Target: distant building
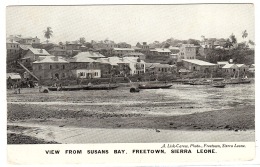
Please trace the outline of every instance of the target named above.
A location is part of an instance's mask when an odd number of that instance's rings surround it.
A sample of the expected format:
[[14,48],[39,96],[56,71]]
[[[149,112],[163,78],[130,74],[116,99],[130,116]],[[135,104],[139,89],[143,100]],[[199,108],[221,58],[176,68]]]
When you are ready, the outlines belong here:
[[203,35],[202,38],[200,45],[204,48],[223,48],[226,44],[226,39],[222,38],[219,39],[215,38],[205,38]]
[[28,37],[20,35],[10,35],[8,38],[8,39],[13,40],[21,44],[25,44],[26,45],[30,44],[30,45],[34,43],[40,43],[40,39],[36,36],[37,37],[29,37],[28,35]]
[[67,54],[65,49],[61,48],[63,47],[59,45],[54,45],[52,49],[48,50],[48,51],[51,55],[58,56],[66,57]]
[[176,69],[176,65],[163,64],[157,63],[146,63],[146,72],[154,75],[159,74],[170,74],[176,71],[177,67]]
[[182,59],[183,65],[184,67],[190,71],[196,71],[205,73],[209,73],[215,71],[217,69],[217,65],[215,64],[200,60],[196,59]]
[[196,49],[197,47],[193,45],[195,44],[182,44],[180,48],[180,52],[178,54],[178,62],[179,62],[183,59],[196,59]]
[[166,48],[153,48],[155,49],[150,49],[150,54],[154,56],[169,56],[172,52],[171,53],[170,49]]
[[14,54],[18,54],[19,52],[20,44],[17,42],[11,39],[12,40],[7,40],[6,43],[7,55],[9,53]]
[[131,53],[124,54],[123,57],[136,57],[141,59],[139,60],[145,60],[146,59],[146,55],[142,54],[144,53],[135,52],[131,52]]
[[81,44],[80,44],[76,41],[72,41],[70,42],[66,42],[65,46],[66,54],[67,52],[68,56],[72,56],[77,54],[77,53],[81,52],[80,49]]
[[143,42],[143,44],[140,44],[139,41],[136,45],[136,47],[141,48],[141,52],[145,54],[149,54],[150,48],[148,44],[147,46],[147,42]]
[[70,73],[70,69],[69,62],[64,59],[64,58],[56,56],[45,56],[43,58],[32,63],[33,73],[36,76],[41,80],[50,79],[58,79],[56,80],[68,78]]
[[131,48],[131,45],[126,43],[127,42],[121,42],[117,44],[118,46],[118,48]]
[[169,46],[171,47],[167,48],[170,50],[172,54],[176,54],[180,52],[180,48],[178,47]]
[[134,49],[132,48],[113,48],[112,51],[112,55],[116,56],[121,57],[126,54],[134,52]]

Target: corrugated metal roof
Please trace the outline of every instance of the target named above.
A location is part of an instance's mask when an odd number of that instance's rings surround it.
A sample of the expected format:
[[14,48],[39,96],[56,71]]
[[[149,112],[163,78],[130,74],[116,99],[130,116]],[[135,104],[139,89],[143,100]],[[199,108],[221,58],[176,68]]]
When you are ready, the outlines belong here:
[[220,61],[222,62],[217,62],[217,64],[220,64],[222,65],[225,64],[223,65],[228,64],[230,63],[227,61]]
[[90,58],[105,58],[105,56],[97,52],[80,52],[75,56],[73,58],[83,59],[87,57]]
[[182,59],[183,61],[190,62],[190,63],[202,66],[215,66],[216,64],[211,63],[204,61],[196,59]]
[[34,53],[32,54],[39,55],[51,55],[44,49],[34,48],[30,48],[28,49]]
[[226,65],[221,68],[227,69],[225,68],[238,68],[238,66],[234,64],[226,64]]
[[58,56],[57,57],[53,56],[44,56],[46,57],[42,57],[41,60],[40,60],[33,62],[34,64],[49,63],[70,63],[63,58]]

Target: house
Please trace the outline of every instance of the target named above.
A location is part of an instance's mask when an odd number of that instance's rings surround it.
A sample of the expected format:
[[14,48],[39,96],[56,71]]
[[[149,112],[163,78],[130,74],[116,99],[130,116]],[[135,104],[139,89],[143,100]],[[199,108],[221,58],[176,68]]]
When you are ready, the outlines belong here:
[[185,68],[193,72],[193,71],[197,71],[205,73],[209,73],[216,70],[217,69],[217,65],[215,64],[200,60],[196,59],[182,59],[183,65]]
[[141,52],[145,54],[149,54],[150,50],[150,48],[148,44],[147,46],[147,42],[143,42],[143,44],[140,44],[139,41],[136,45],[136,47],[141,48]]
[[247,72],[249,70],[249,66],[248,66],[244,64],[236,64],[240,73],[241,74]]
[[36,43],[40,43],[40,39],[36,36],[37,37],[29,37],[28,35],[28,37],[20,35],[10,35],[8,38],[8,39],[13,40],[21,44],[30,45]]
[[104,60],[110,63],[111,67],[118,71],[118,73],[116,73],[120,75],[128,74],[130,75],[141,74],[145,73],[145,62],[137,57],[124,57],[120,58],[115,56],[115,57],[102,58],[103,62]]
[[222,67],[222,72],[226,74],[234,75],[238,70],[238,66],[235,64],[226,64],[226,65]]
[[6,43],[6,48],[7,54],[10,53],[15,54],[19,54],[19,52],[20,44],[12,39],[11,40],[7,40]]
[[45,49],[33,48],[28,48],[28,49],[27,53],[23,56],[21,61],[25,66],[29,66],[33,65],[31,63],[38,60],[40,56],[50,56],[50,55]]
[[126,43],[127,42],[121,42],[117,44],[118,46],[118,48],[131,48],[131,45]]
[[124,54],[123,57],[137,57],[141,59],[139,60],[145,60],[146,59],[146,55],[142,54],[144,53],[136,52],[129,52],[131,53]]
[[183,44],[180,46],[180,50],[178,54],[178,62],[181,62],[182,59],[196,59],[196,49],[197,47],[193,44]]
[[251,64],[249,67],[248,71],[252,73],[256,72],[255,71],[255,64]]
[[133,48],[135,52],[137,52],[141,53],[142,49],[136,46],[132,46],[132,48]]
[[57,56],[59,56],[66,57],[67,53],[65,49],[61,48],[63,47],[59,45],[54,44],[56,45],[53,45],[53,48],[47,51],[52,55]]
[[[90,54],[91,56],[90,52],[82,52],[69,59],[71,71],[73,75],[73,77],[80,78],[100,78],[101,76],[101,74],[100,63],[92,58],[93,57],[89,57]],[[96,54],[98,55],[97,52]],[[94,57],[94,54],[93,55]]]
[[154,75],[159,74],[170,74],[174,72],[175,70],[176,72],[176,66],[174,65],[165,64],[155,63],[146,63],[146,72]]
[[112,55],[115,56],[121,57],[126,54],[129,53],[134,52],[134,49],[132,48],[113,48],[112,51]]
[[215,38],[205,38],[203,35],[202,38],[200,45],[204,48],[219,48],[223,49],[226,44],[226,39],[222,38],[219,39]]
[[6,74],[7,88],[9,89],[13,88],[13,87],[15,84],[20,82],[21,81],[21,77],[20,74],[16,73],[8,73]]
[[227,64],[229,64],[229,62],[227,61],[219,61],[218,63],[217,61],[218,68],[222,68],[223,67]]
[[32,63],[33,74],[39,78],[40,80],[51,79],[58,79],[56,80],[68,78],[70,73],[70,69],[69,62],[64,59],[63,57],[55,56],[45,56],[40,59]]
[[170,50],[172,54],[176,54],[180,52],[180,48],[178,47],[169,46],[171,47],[167,48]]
[[155,48],[150,50],[151,55],[158,56],[169,56],[172,52],[171,53],[170,49],[166,48]]
[[80,52],[80,48],[81,44],[76,41],[69,41],[71,42],[66,42],[65,47],[66,53],[69,55],[67,56],[71,56],[75,55]]

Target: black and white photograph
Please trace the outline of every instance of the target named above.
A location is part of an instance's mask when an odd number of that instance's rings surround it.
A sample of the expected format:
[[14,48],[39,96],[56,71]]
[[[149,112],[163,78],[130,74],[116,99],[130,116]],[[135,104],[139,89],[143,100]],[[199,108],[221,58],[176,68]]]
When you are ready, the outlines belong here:
[[[244,145],[229,145],[228,142],[255,142],[255,14],[254,4],[246,3],[242,4],[189,4],[97,5],[49,6],[20,6],[11,5],[6,7],[6,88],[7,110],[7,145],[42,145],[93,144],[140,143],[183,143],[181,149],[176,148],[170,153],[193,153],[190,145],[185,146],[185,143],[207,142],[211,143],[198,145],[197,153],[217,153],[213,148],[239,147]],[[136,154],[156,152],[158,150],[132,150],[128,152],[118,150],[118,154]],[[108,154],[108,150],[88,150],[88,154]],[[66,150],[65,154],[69,153],[73,154],[82,153],[78,150]],[[219,141],[223,144],[211,144]],[[168,146],[163,144],[161,148]]]

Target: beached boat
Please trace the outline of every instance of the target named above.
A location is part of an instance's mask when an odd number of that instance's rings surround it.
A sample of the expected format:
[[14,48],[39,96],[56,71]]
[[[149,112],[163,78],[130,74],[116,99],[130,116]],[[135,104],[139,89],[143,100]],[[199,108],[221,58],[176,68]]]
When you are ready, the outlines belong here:
[[141,84],[137,87],[140,89],[162,89],[169,88],[173,85],[169,84]]
[[212,87],[220,88],[224,88],[226,85],[227,84],[221,83],[214,83],[213,82]]
[[119,85],[91,85],[83,88],[85,89],[83,90],[110,90],[115,89],[119,87]]
[[49,87],[47,88],[51,91],[76,91],[85,89],[90,86],[63,86],[61,87]]
[[251,81],[249,79],[243,78],[232,78],[234,79],[226,80],[225,83],[228,84],[249,84]]

